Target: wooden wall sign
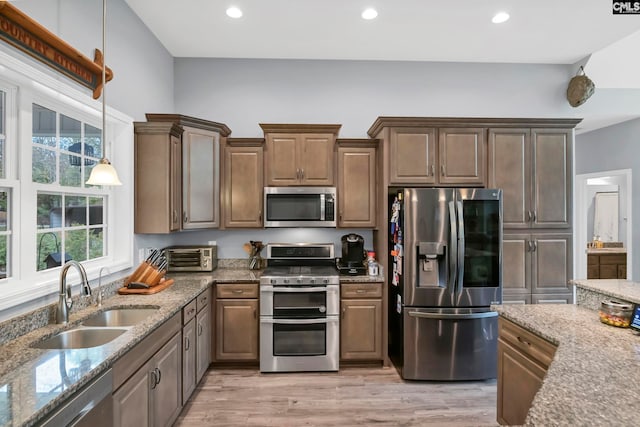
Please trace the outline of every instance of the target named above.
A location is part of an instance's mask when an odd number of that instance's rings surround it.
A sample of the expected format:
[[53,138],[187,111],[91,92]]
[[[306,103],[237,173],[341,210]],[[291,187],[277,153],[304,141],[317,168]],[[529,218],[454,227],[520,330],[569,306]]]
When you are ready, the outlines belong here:
[[[15,47],[79,83],[93,90],[93,99],[99,98],[102,90],[102,72],[103,56],[101,51],[96,49],[93,61],[84,55],[5,0],[0,0],[0,38]],[[113,77],[113,71],[106,67],[106,80],[110,81]]]

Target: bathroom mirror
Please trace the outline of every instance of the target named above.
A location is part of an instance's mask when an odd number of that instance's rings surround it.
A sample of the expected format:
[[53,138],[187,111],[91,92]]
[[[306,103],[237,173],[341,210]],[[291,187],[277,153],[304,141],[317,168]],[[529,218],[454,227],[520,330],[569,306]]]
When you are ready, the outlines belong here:
[[603,242],[613,242],[618,241],[618,235],[619,207],[618,192],[597,192],[595,196],[594,234],[594,236],[599,236]]

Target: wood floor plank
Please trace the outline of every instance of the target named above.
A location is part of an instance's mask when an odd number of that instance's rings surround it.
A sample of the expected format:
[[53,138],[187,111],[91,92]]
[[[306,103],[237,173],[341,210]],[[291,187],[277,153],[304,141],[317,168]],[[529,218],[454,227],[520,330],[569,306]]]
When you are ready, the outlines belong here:
[[393,368],[345,368],[336,373],[278,373],[260,374],[257,370],[241,369],[213,369],[208,371],[174,425],[183,427],[202,426],[261,426],[265,427],[312,426],[382,426],[444,426],[457,427],[480,426],[496,426],[496,381],[458,382],[431,382],[403,381]]

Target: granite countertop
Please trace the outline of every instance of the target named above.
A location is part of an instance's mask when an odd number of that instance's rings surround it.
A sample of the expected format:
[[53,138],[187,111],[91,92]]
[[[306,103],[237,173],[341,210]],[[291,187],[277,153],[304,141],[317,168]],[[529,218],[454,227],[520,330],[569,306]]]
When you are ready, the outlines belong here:
[[[188,303],[214,282],[238,283],[259,281],[260,272],[246,269],[223,269],[207,273],[184,273],[167,275],[176,280],[173,285],[157,294],[149,295],[115,295],[104,299],[102,307],[93,305],[71,313],[67,325],[49,324],[5,343],[0,346],[0,425],[5,426],[33,425],[44,418],[55,408],[85,385],[108,369],[115,362],[160,325],[177,313]],[[114,340],[102,346],[85,349],[63,350],[48,350],[32,348],[32,344],[62,331],[79,326],[84,319],[97,312],[113,308],[157,306],[158,311]]]
[[640,390],[636,387],[640,380],[640,334],[629,329],[613,327],[600,322],[597,311],[573,305],[507,305],[494,307],[502,316],[559,346],[541,387],[534,399],[526,420],[526,425],[587,425],[591,426],[636,425],[640,411]]
[[585,289],[595,293],[616,298],[633,303],[640,304],[640,283],[619,279],[578,279],[574,280],[570,280],[569,283],[575,285],[580,289]]
[[611,247],[609,248],[587,248],[586,251],[587,254],[626,254],[626,248],[618,247]]
[[384,282],[384,276],[380,275],[376,276],[364,275],[340,275],[340,283],[375,283]]

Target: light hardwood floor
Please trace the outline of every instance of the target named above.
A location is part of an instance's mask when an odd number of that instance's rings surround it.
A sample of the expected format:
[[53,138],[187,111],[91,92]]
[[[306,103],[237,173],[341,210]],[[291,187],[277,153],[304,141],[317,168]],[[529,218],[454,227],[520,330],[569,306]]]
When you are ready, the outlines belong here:
[[496,381],[464,382],[404,382],[393,368],[344,368],[338,373],[307,373],[261,374],[257,370],[213,369],[208,371],[177,420],[176,426],[356,426],[496,426]]

